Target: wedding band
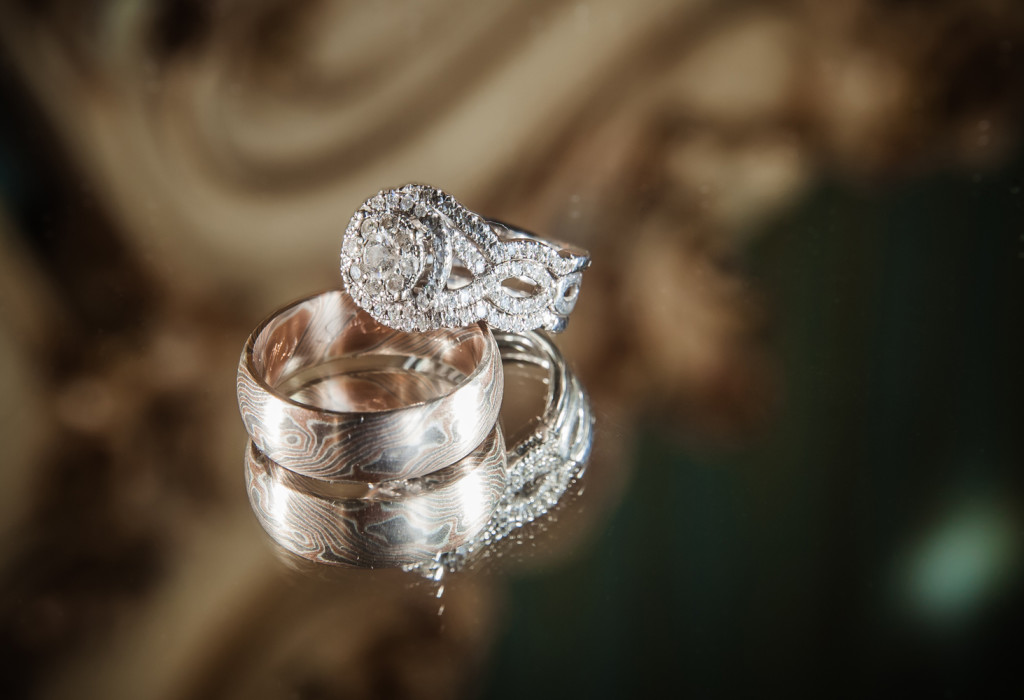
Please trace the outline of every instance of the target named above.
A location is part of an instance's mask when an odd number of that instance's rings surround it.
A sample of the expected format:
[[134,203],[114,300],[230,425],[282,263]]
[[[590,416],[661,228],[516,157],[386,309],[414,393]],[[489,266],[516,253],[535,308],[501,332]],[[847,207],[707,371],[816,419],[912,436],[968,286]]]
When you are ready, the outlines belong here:
[[240,359],[237,377],[237,398],[246,430],[260,452],[282,467],[317,479],[377,482],[422,476],[458,462],[480,444],[496,423],[504,383],[497,346],[489,330],[481,325],[412,334],[386,328],[358,309],[345,292],[329,291],[300,300],[274,313],[251,333]]
[[[422,477],[370,486],[321,481],[299,475],[272,462],[249,441],[245,455],[245,471],[250,502],[259,521],[271,538],[287,551],[316,562],[368,568],[400,566],[431,559],[464,545],[484,528],[505,488],[506,458],[502,432],[495,426],[478,447],[456,464]],[[350,492],[353,487],[364,491],[357,495]]]
[[495,329],[519,332],[536,329],[558,332],[564,330],[578,297],[583,271],[590,263],[588,252],[567,244],[546,241],[530,233],[483,218],[467,209],[443,191],[427,186],[410,184],[399,189],[383,191],[365,201],[352,217],[342,239],[341,272],[345,287],[357,304],[384,325],[404,330],[423,330],[463,326],[482,320]]

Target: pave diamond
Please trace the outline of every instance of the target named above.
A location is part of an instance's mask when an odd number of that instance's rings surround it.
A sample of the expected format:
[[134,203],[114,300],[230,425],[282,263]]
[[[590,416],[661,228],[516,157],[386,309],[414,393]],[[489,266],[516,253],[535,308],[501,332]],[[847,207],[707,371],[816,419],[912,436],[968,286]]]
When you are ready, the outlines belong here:
[[395,234],[395,243],[404,250],[410,250],[415,244],[415,238],[411,232],[403,230]]
[[361,244],[358,238],[354,237],[351,237],[346,239],[343,245],[343,251],[348,255],[352,257],[358,257],[361,250]]
[[367,247],[363,255],[363,261],[368,271],[382,273],[388,271],[394,267],[397,262],[396,256],[390,251],[382,245],[376,244]]

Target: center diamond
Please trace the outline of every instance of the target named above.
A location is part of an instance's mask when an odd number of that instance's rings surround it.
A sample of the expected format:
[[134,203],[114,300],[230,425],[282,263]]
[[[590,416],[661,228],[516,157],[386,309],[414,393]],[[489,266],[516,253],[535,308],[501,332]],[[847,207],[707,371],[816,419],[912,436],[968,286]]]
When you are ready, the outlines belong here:
[[363,261],[366,271],[383,274],[392,270],[398,264],[398,258],[393,251],[380,244],[366,246],[363,256]]
[[364,205],[347,228],[342,248],[342,270],[349,283],[375,304],[391,304],[410,299],[425,272],[431,269],[432,231],[435,224],[428,206],[414,193],[382,193]]

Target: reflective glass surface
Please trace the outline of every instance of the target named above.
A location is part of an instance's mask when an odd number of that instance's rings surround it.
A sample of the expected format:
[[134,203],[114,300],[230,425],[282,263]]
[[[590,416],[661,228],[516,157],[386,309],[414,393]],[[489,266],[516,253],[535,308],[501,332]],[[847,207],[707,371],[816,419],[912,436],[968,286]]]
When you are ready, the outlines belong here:
[[[562,2],[113,2],[7,2],[0,10],[0,693],[2,698],[512,698],[533,697],[1012,697],[1020,693],[1019,636],[1024,619],[1024,144],[1024,5],[1018,2]],[[243,460],[248,437],[236,403],[236,370],[246,337],[274,310],[321,290],[342,290],[355,265],[367,299],[421,298],[423,275],[452,271],[451,314],[477,312],[472,279],[495,262],[451,231],[430,240],[411,218],[460,224],[408,207],[404,230],[387,231],[382,209],[365,241],[352,216],[376,192],[412,182],[439,188],[495,226],[588,251],[593,265],[557,288],[550,333],[572,381],[526,358],[526,341],[504,338],[503,491],[488,500],[443,469],[411,484],[315,484],[286,474],[266,487],[300,498],[271,500],[257,518]],[[415,404],[449,394],[478,363],[479,347],[460,361],[454,354],[373,356],[284,371],[289,399],[344,410]],[[323,564],[267,531],[325,500],[397,504],[409,528],[381,525],[373,536],[414,539],[419,558]],[[560,381],[576,399],[564,429],[535,438]],[[551,290],[525,274],[493,291],[511,310]],[[459,511],[430,520],[408,503],[442,487]],[[552,470],[545,444],[573,455],[572,469]],[[449,516],[465,524],[464,540],[447,539]],[[369,248],[392,240],[408,257]]]

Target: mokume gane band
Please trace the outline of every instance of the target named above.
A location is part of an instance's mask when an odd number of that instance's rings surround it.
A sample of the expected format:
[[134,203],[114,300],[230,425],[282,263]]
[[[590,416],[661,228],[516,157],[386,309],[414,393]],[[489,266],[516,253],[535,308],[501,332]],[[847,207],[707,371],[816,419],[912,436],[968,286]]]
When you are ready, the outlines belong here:
[[[259,451],[284,468],[319,479],[376,482],[422,476],[456,463],[480,445],[496,423],[503,390],[503,377],[498,350],[490,330],[478,323],[462,328],[410,333],[387,328],[359,309],[345,291],[332,290],[302,299],[275,312],[251,333],[240,359],[237,377],[238,404],[247,431]],[[434,398],[350,411],[333,410],[297,400],[295,386],[301,387],[305,375],[314,376],[336,364],[391,358],[403,368],[427,374],[447,373],[456,385],[450,391]]]
[[367,568],[403,566],[431,559],[466,544],[486,526],[506,487],[506,455],[502,433],[496,425],[477,448],[454,465],[419,478],[381,484],[360,497],[331,494],[332,484],[297,475],[273,463],[249,441],[245,455],[245,471],[250,503],[260,523],[274,541],[288,551],[315,562]]

